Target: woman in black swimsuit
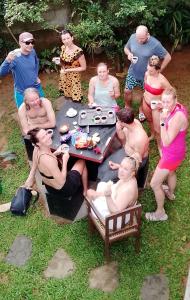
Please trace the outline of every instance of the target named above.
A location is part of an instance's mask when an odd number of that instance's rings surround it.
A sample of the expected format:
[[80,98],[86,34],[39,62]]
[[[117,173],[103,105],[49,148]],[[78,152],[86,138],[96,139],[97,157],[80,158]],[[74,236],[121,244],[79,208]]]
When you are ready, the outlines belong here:
[[[48,193],[62,194],[64,197],[68,197],[73,196],[83,184],[83,194],[86,195],[87,187],[87,171],[85,161],[80,159],[75,163],[71,170],[67,172],[67,165],[69,158],[69,152],[62,152],[58,150],[52,153],[50,147],[52,143],[52,131],[37,128],[32,130],[28,132],[31,141],[35,146],[33,154],[33,164],[28,178],[24,185],[27,187],[33,186],[36,169],[38,169],[42,177]],[[58,155],[61,154],[61,165],[59,162],[56,155]]]

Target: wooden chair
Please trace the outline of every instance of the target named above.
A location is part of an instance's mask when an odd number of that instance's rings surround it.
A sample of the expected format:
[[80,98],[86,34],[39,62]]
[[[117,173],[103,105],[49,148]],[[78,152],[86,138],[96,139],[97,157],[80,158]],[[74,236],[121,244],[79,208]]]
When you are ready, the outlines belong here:
[[[104,219],[102,217],[94,205],[90,200],[86,198],[87,205],[88,211],[88,216],[89,230],[92,234],[95,228],[96,228],[100,234],[104,241],[105,245],[105,255],[106,261],[110,261],[110,253],[109,248],[111,243],[125,238],[131,236],[135,236],[136,240],[135,245],[136,252],[139,252],[140,248],[140,234],[141,220],[142,208],[140,203],[130,208],[126,209],[119,213],[110,215]],[[126,224],[126,217],[129,220]]]

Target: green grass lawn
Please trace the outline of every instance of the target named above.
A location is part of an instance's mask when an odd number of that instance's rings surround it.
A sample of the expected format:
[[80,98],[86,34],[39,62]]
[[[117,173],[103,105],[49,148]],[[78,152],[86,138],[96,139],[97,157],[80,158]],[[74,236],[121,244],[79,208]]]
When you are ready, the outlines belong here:
[[[0,299],[13,300],[33,299],[40,300],[89,300],[105,300],[109,299],[118,300],[138,300],[144,277],[151,274],[162,273],[166,275],[169,280],[171,300],[182,300],[184,293],[184,287],[183,282],[188,273],[188,269],[190,254],[190,207],[189,203],[190,195],[189,166],[190,156],[188,152],[187,158],[177,173],[178,179],[175,202],[166,201],[166,210],[170,218],[167,222],[149,223],[144,219],[144,213],[155,209],[155,202],[153,193],[150,189],[146,189],[140,198],[143,208],[141,251],[139,255],[134,252],[133,238],[115,243],[111,248],[112,259],[118,262],[120,281],[118,289],[114,293],[110,294],[88,288],[88,278],[90,270],[95,267],[100,266],[104,263],[103,242],[99,235],[89,236],[88,231],[87,220],[83,220],[70,225],[58,225],[53,221],[45,217],[40,206],[30,210],[26,217],[13,217],[9,212],[0,214]],[[3,192],[0,196],[0,204],[11,200],[18,186],[26,180],[29,169],[24,154],[24,146],[21,141],[20,131],[16,123],[6,115],[3,120],[9,143],[9,150],[14,150],[19,156],[11,168],[0,170],[0,177],[2,177]],[[58,248],[64,248],[74,261],[76,265],[76,272],[65,280],[44,279],[43,272],[52,257]],[[19,268],[6,264],[3,260],[16,236],[23,234],[32,239],[32,256],[25,267]],[[151,142],[151,155],[150,173],[152,173],[158,160],[158,156],[154,142]],[[46,90],[51,98],[58,96],[56,92],[51,86]],[[188,134],[188,144],[190,144],[190,138]]]

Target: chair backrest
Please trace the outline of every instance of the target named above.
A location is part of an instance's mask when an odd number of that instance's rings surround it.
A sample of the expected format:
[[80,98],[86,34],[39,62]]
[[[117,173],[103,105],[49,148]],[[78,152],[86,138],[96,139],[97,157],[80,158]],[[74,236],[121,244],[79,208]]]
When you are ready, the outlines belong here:
[[142,209],[141,204],[138,204],[134,206],[126,209],[119,213],[113,214],[109,216],[105,219],[105,232],[106,236],[110,236],[120,232],[120,233],[130,231],[134,229],[138,230],[141,224],[141,219]]
[[106,236],[116,234],[114,233],[119,232],[126,231],[126,227],[130,230],[134,228],[138,229],[139,228],[141,224],[141,220],[142,208],[141,204],[137,204],[132,207],[126,209],[121,212],[113,214],[111,214],[104,219],[93,203],[93,200],[92,202],[87,199],[88,212],[88,216],[89,214],[92,218],[96,218],[101,224],[103,228],[104,226]]

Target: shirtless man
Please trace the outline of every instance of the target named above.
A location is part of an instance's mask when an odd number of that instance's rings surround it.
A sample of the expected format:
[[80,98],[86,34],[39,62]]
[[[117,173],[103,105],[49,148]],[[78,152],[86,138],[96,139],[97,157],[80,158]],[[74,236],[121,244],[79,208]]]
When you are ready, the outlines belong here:
[[38,90],[34,88],[27,88],[24,93],[24,100],[23,104],[19,107],[18,113],[22,129],[24,135],[27,135],[28,131],[33,129],[36,128],[46,129],[55,127],[56,122],[55,120],[55,116],[51,103],[48,99],[44,98],[43,97],[43,102],[39,95]]
[[148,156],[149,140],[147,135],[140,122],[136,119],[134,119],[134,114],[131,108],[125,108],[120,110],[120,111],[116,113],[118,120],[116,124],[116,129],[117,135],[123,147],[108,157],[105,161],[99,168],[98,172],[98,176],[101,181],[117,180],[117,171],[111,167],[113,166],[109,162],[121,163],[122,159],[127,155],[131,156],[138,160],[140,164],[137,174],[137,181],[139,187],[143,187],[146,176],[148,169]]
[[135,177],[136,171],[136,162],[134,158],[130,157],[125,157],[121,162],[121,164],[114,164],[114,168],[118,170],[118,175],[119,181],[115,185],[112,181],[106,182],[101,182],[99,183],[96,191],[92,189],[87,190],[87,197],[91,200],[93,200],[95,206],[104,219],[106,217],[110,214],[120,212],[125,209],[134,205],[137,201],[138,195],[138,191],[137,182]]

